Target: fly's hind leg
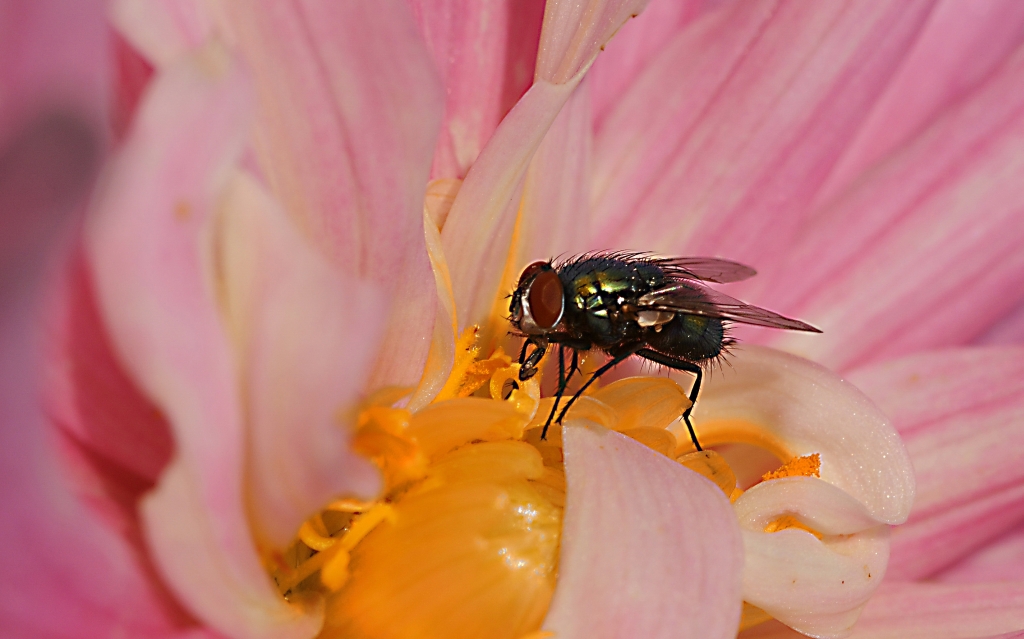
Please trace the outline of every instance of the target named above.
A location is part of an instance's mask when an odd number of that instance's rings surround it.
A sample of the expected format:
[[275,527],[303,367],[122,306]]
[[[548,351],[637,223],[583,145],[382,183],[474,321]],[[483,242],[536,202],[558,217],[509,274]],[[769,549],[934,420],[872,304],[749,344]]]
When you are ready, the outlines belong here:
[[703,372],[700,366],[691,362],[673,357],[646,348],[636,351],[637,355],[654,362],[676,370],[694,374],[695,378],[688,396],[692,404],[683,412],[682,417],[686,425],[693,443],[698,451],[704,450],[699,443],[694,429],[690,420],[690,415],[695,405],[702,382]]

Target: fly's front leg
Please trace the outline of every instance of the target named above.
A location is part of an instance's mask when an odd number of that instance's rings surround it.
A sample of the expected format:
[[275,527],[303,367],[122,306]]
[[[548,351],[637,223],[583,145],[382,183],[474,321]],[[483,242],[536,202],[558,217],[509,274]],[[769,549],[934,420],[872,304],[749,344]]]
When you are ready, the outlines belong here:
[[[544,341],[535,340],[531,338],[527,340],[521,352],[519,361],[520,365],[519,378],[520,381],[527,381],[536,375],[539,369],[538,367],[545,354],[548,343]],[[535,349],[527,355],[528,345],[535,345]]]

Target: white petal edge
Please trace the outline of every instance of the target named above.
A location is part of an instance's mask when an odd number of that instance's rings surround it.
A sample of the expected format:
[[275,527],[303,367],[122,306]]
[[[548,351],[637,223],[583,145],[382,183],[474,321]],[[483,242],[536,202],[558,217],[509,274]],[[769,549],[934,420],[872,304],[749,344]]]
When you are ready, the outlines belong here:
[[[864,505],[871,516],[881,523],[898,524],[905,521],[910,511],[915,491],[914,473],[907,451],[889,420],[863,393],[831,371],[810,361],[773,349],[745,344],[732,349],[727,366],[710,376],[703,389],[693,413],[693,420],[699,436],[714,439],[715,433],[732,422],[742,422],[757,428],[770,440],[777,442],[793,457],[819,453],[821,461],[820,478],[842,489]],[[680,433],[680,441],[685,441],[686,433]]]
[[[744,600],[764,610],[780,621],[805,634],[816,637],[843,637],[849,634],[864,607],[881,583],[889,557],[889,526],[881,525],[869,515],[863,505],[838,488],[814,477],[793,477],[763,482],[743,494],[734,505],[742,528],[747,559],[744,571]],[[783,515],[790,515],[823,535],[821,539],[804,530],[788,529],[770,533],[763,532],[766,525]]]

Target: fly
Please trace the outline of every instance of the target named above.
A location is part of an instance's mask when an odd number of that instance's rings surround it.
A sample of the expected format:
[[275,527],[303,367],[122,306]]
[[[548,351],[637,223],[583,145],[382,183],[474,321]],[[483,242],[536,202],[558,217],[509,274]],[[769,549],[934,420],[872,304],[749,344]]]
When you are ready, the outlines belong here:
[[[819,328],[734,299],[707,286],[704,282],[725,283],[746,280],[757,273],[753,268],[731,261],[714,258],[660,258],[641,253],[603,252],[580,255],[558,263],[539,261],[526,266],[511,297],[510,322],[526,340],[519,356],[519,381],[533,378],[550,344],[558,345],[559,379],[552,409],[540,436],[544,440],[572,375],[579,370],[579,353],[597,349],[605,352],[611,359],[595,371],[559,412],[556,422],[560,424],[569,408],[594,381],[618,364],[634,355],[675,370],[688,372],[696,376],[689,394],[691,405],[681,414],[696,449],[702,451],[689,417],[699,394],[704,368],[734,342],[727,335],[728,324],[736,323],[820,333]],[[572,352],[569,370],[565,368],[566,350]]]

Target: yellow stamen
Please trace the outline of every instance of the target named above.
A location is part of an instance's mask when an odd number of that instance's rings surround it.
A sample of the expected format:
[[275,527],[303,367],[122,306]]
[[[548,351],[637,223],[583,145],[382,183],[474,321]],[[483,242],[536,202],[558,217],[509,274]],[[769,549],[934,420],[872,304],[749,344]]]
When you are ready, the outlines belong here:
[[[282,566],[271,569],[283,593],[292,598],[327,592],[327,617],[321,639],[365,639],[446,638],[542,639],[553,635],[538,630],[553,593],[566,488],[560,425],[554,424],[543,441],[539,436],[551,410],[552,398],[540,399],[539,379],[518,381],[518,365],[499,349],[485,359],[479,359],[473,331],[465,331],[459,341],[455,367],[440,400],[414,412],[394,406],[408,391],[401,388],[376,394],[359,411],[353,447],[379,464],[386,478],[385,493],[374,503],[339,498],[303,525]],[[690,403],[681,387],[665,378],[622,379],[578,399],[568,417],[589,419],[625,434],[709,478],[728,496],[738,495],[735,475],[723,457],[712,451],[677,456],[682,446],[675,421]]]
[[807,476],[820,477],[820,456],[817,452],[809,455],[793,458],[777,470],[766,473],[762,476],[762,481],[794,476]]

